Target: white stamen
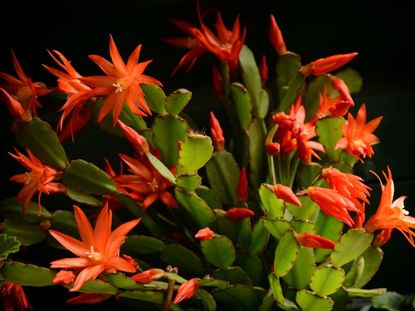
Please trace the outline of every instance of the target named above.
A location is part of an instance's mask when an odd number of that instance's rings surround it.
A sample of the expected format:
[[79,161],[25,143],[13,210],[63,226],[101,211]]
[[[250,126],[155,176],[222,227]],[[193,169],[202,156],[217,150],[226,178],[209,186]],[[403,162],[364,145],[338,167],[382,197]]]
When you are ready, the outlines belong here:
[[102,255],[98,252],[94,251],[94,246],[91,246],[91,247],[90,251],[86,251],[85,254],[89,258],[95,261],[100,261],[102,259]]
[[120,82],[118,81],[119,82],[115,83],[112,84],[116,90],[115,92],[117,93],[121,93],[123,90],[123,88]]

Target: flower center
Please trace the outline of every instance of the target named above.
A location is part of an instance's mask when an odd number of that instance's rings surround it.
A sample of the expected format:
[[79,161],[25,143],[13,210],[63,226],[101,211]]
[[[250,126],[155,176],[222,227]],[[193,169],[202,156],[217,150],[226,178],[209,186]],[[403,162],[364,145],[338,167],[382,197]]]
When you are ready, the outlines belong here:
[[27,176],[24,181],[24,185],[28,185],[31,181],[32,177],[32,173],[26,172],[25,173],[26,177]]
[[124,89],[125,88],[125,84],[124,80],[121,79],[119,80],[115,83],[111,84],[114,86],[116,94],[117,93],[121,93]]
[[152,181],[147,183],[151,189],[152,191],[153,192],[157,191],[159,187],[158,183],[155,177],[154,177]]
[[86,251],[85,254],[89,258],[93,260],[98,262],[98,261],[102,260],[102,256],[101,253],[94,251],[94,246],[91,246],[91,247],[90,251]]

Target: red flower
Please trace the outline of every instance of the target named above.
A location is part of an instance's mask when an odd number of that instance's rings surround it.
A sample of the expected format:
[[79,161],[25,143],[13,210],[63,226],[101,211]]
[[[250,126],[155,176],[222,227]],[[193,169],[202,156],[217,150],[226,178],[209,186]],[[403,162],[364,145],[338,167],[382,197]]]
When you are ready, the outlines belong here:
[[348,211],[360,212],[352,201],[335,190],[331,189],[324,188],[311,186],[307,190],[307,195],[316,203],[317,203],[321,210],[326,214],[334,217],[348,225],[348,226],[353,227],[354,223],[353,219],[349,215]]
[[136,274],[130,278],[136,282],[143,284],[158,280],[162,278],[166,275],[166,273],[163,269],[152,268],[137,274]]
[[67,249],[78,257],[72,258],[65,258],[51,262],[51,268],[76,269],[82,270],[77,276],[73,287],[69,291],[78,291],[88,280],[95,279],[104,272],[113,273],[117,271],[132,272],[136,272],[136,267],[128,261],[120,256],[120,246],[125,240],[127,233],[135,227],[141,219],[136,219],[123,224],[111,232],[112,218],[112,213],[107,204],[103,207],[97,219],[94,230],[83,211],[78,207],[74,205],[76,223],[81,239],[81,241],[60,232],[53,230],[49,230],[49,233],[61,244]]
[[352,53],[344,54],[340,54],[329,56],[330,57],[321,58],[306,65],[301,68],[301,72],[306,76],[319,76],[333,71],[338,69],[352,60],[359,53],[354,52]]
[[207,228],[201,229],[195,234],[195,238],[203,240],[208,240],[212,239],[215,235],[215,234],[209,227],[205,227]]
[[237,192],[238,200],[241,202],[246,202],[249,194],[248,191],[248,181],[245,167],[244,167],[240,170],[240,174],[238,180],[237,188]]
[[20,311],[27,309],[32,309],[32,308],[23,289],[23,287],[19,284],[7,281],[5,281],[0,287],[0,295],[2,298],[4,311],[12,311],[16,309]]
[[42,210],[40,203],[42,193],[49,195],[52,193],[65,193],[67,189],[64,185],[55,181],[59,179],[63,176],[63,171],[57,170],[49,166],[42,163],[39,159],[34,156],[30,150],[26,147],[26,151],[30,157],[27,157],[16,149],[15,148],[16,154],[8,153],[23,166],[31,172],[24,173],[15,175],[9,178],[13,181],[24,184],[17,197],[18,201],[24,200],[24,211],[26,214],[29,203],[37,191],[38,193],[38,200],[39,216]]
[[12,55],[13,63],[15,70],[17,74],[17,78],[11,75],[4,72],[0,72],[0,78],[4,79],[7,82],[3,84],[3,88],[7,90],[10,94],[16,97],[19,102],[23,104],[24,109],[28,112],[33,116],[36,116],[36,109],[42,107],[37,98],[48,94],[52,92],[52,90],[47,88],[46,85],[40,82],[32,82],[31,78],[27,76],[20,64],[14,52],[11,51]]
[[389,240],[392,230],[396,229],[400,231],[414,248],[415,244],[414,238],[415,234],[415,218],[407,215],[410,213],[405,209],[404,204],[405,196],[402,196],[395,200],[393,200],[394,194],[394,183],[392,178],[392,174],[389,167],[387,173],[383,172],[384,177],[386,180],[386,185],[383,184],[379,176],[375,174],[379,180],[380,184],[381,184],[382,194],[378,208],[375,214],[369,218],[364,227],[369,232],[374,232],[377,230],[381,230],[379,239],[377,240],[377,244],[383,245]]
[[252,210],[245,208],[230,208],[225,214],[228,219],[234,222],[237,222],[242,220],[246,218],[254,216],[255,214]]
[[364,103],[358,111],[356,119],[349,113],[348,118],[343,127],[343,133],[344,137],[337,142],[336,147],[340,149],[345,150],[351,155],[356,158],[360,159],[359,155],[365,158],[367,155],[369,158],[373,156],[374,152],[371,145],[375,144],[379,142],[378,138],[372,133],[378,126],[382,120],[382,116],[372,120],[368,123],[366,123],[366,108]]
[[173,21],[177,27],[191,35],[193,39],[188,39],[178,38],[165,40],[167,43],[178,46],[190,48],[190,51],[183,56],[178,65],[173,72],[173,74],[181,67],[186,67],[189,71],[199,57],[210,51],[212,53],[229,66],[231,72],[236,72],[238,63],[239,54],[244,44],[246,33],[246,29],[244,29],[241,35],[241,28],[239,19],[239,15],[234,22],[232,30],[228,30],[224,24],[221,14],[217,11],[215,29],[216,27],[216,34],[209,29],[203,22],[200,12],[198,7],[198,16],[200,27],[200,29],[186,22],[180,21]]
[[350,199],[361,212],[364,213],[364,205],[359,201],[369,204],[367,197],[371,196],[370,195],[369,191],[371,188],[363,183],[363,179],[360,177],[353,174],[348,173],[344,173],[333,167],[329,167],[322,170],[322,177],[326,180],[330,187],[338,192],[342,195]]
[[90,59],[98,65],[107,76],[92,76],[80,78],[81,81],[91,87],[97,95],[106,96],[98,115],[99,123],[112,110],[114,126],[126,102],[128,106],[133,113],[141,116],[150,115],[151,113],[144,96],[143,92],[140,87],[140,84],[153,84],[161,86],[159,81],[143,73],[145,69],[152,60],[138,63],[141,48],[141,44],[136,47],[129,57],[126,64],[123,60],[111,35],[109,48],[111,59],[113,63],[98,55],[89,55]]
[[264,85],[266,83],[268,79],[269,71],[266,55],[262,55],[260,64],[259,65],[259,71],[261,80]]
[[200,280],[196,278],[193,278],[183,283],[179,288],[176,296],[173,302],[173,304],[177,304],[184,300],[188,299],[194,296],[196,293],[198,289],[200,284]]
[[220,151],[224,149],[225,144],[225,140],[224,138],[222,129],[219,122],[215,116],[213,112],[210,112],[210,126],[213,143],[214,147],[216,151]]
[[133,199],[143,204],[143,208],[146,209],[159,199],[169,207],[176,208],[178,204],[174,198],[167,190],[173,185],[166,179],[154,168],[145,155],[137,154],[137,158],[133,158],[123,154],[120,154],[121,159],[126,163],[131,174],[124,174],[121,171],[120,175],[116,175],[108,163],[107,165],[107,169],[120,190],[121,191]]
[[142,154],[149,152],[149,146],[147,141],[146,138],[138,133],[132,128],[125,124],[119,120],[118,119],[118,124],[124,133],[124,134],[129,141],[132,145],[137,153]]
[[31,120],[32,118],[30,114],[30,113],[25,110],[20,102],[10,95],[7,91],[0,87],[0,91],[4,96],[6,100],[6,103],[11,114],[14,120],[27,122]]
[[[56,50],[52,51],[58,56],[56,58],[52,52],[48,51],[50,55],[59,67],[60,67],[64,70],[59,70],[46,65],[43,65],[47,70],[58,78],[58,89],[67,94],[68,98],[64,105],[61,107],[62,115],[58,126],[58,130],[62,131],[60,138],[62,141],[71,136],[73,137],[74,133],[80,130],[85,125],[92,115],[92,107],[87,106],[87,102],[93,99],[96,95],[90,87],[81,81],[82,76],[75,69],[67,58],[63,54]],[[64,120],[70,115],[72,116],[64,128]]]
[[311,248],[332,249],[334,249],[336,243],[331,240],[328,239],[316,234],[312,234],[307,232],[302,232],[295,235],[297,240],[302,246]]
[[290,203],[297,206],[301,206],[301,203],[295,194],[293,193],[291,188],[280,184],[276,184],[278,185],[273,185],[269,187],[277,197],[288,203]]
[[281,56],[287,53],[287,51],[285,43],[283,38],[282,33],[273,15],[270,15],[270,19],[269,38],[271,43],[275,51]]

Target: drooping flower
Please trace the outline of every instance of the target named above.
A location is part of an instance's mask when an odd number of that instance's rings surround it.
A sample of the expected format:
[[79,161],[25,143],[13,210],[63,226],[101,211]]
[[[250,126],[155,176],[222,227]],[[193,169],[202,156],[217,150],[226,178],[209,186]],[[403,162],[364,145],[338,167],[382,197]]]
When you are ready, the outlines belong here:
[[247,176],[246,169],[244,166],[242,169],[241,167],[240,174],[238,179],[237,190],[237,196],[239,201],[242,202],[246,202],[248,198],[249,193],[248,190],[248,180]]
[[101,122],[104,117],[112,111],[113,121],[115,125],[122,110],[126,102],[132,113],[142,116],[150,115],[151,113],[140,86],[142,84],[153,84],[161,86],[160,82],[154,78],[144,74],[143,73],[145,69],[152,60],[139,63],[138,61],[141,49],[141,44],[136,47],[129,57],[127,63],[124,62],[116,46],[111,35],[109,49],[112,63],[98,55],[89,55],[90,59],[98,65],[107,76],[91,76],[80,78],[81,81],[91,87],[97,95],[106,97],[100,109],[98,116],[98,121]]
[[356,175],[349,173],[345,173],[333,167],[329,167],[322,170],[322,177],[326,180],[330,187],[338,192],[342,195],[350,199],[361,212],[364,213],[364,207],[362,202],[369,204],[368,198],[370,195],[369,191],[371,188],[363,183],[363,179]]
[[237,222],[249,217],[251,217],[255,215],[255,213],[251,210],[247,208],[239,208],[235,207],[228,210],[227,210],[225,214],[228,219],[234,222]]
[[205,25],[203,21],[198,6],[198,17],[200,28],[186,22],[180,21],[173,21],[177,27],[189,34],[193,38],[189,39],[177,38],[164,40],[168,43],[177,46],[186,47],[190,49],[182,58],[173,72],[173,74],[181,67],[187,67],[187,71],[191,69],[191,68],[200,56],[208,52],[212,53],[222,61],[228,65],[231,72],[236,72],[237,68],[239,55],[245,41],[246,33],[246,28],[241,32],[239,16],[235,19],[232,30],[228,30],[224,24],[221,14],[217,11],[215,28],[216,34]]
[[306,232],[296,233],[296,238],[298,242],[299,242],[301,246],[312,248],[329,249],[334,249],[334,248],[336,244],[335,242],[329,239],[323,237],[317,234],[314,234]]
[[173,302],[173,304],[177,304],[184,300],[188,299],[194,296],[196,293],[200,285],[200,279],[196,278],[193,278],[183,283],[179,288],[176,296]]
[[15,175],[9,178],[13,181],[24,184],[17,197],[18,201],[24,200],[23,210],[26,214],[30,201],[37,191],[38,193],[38,200],[39,216],[42,210],[40,203],[42,193],[47,194],[65,193],[67,189],[64,185],[56,181],[63,177],[63,171],[56,169],[44,164],[36,157],[33,154],[27,147],[26,151],[29,157],[24,155],[16,149],[15,150],[16,154],[8,153],[30,172]]
[[30,114],[30,113],[25,110],[20,102],[10,95],[7,91],[2,88],[0,88],[0,92],[4,95],[5,100],[11,115],[12,115],[13,119],[17,121],[17,122],[21,121],[26,122],[30,121],[32,118]]
[[345,54],[340,54],[329,56],[330,57],[321,58],[306,65],[301,68],[301,72],[306,76],[319,76],[333,71],[338,69],[352,60],[359,53],[355,52]]
[[125,174],[121,171],[120,175],[116,175],[110,167],[108,162],[107,166],[107,170],[110,168],[112,177],[120,191],[136,201],[142,203],[144,209],[146,209],[159,199],[168,207],[175,208],[178,206],[176,201],[172,195],[167,190],[173,185],[154,168],[145,155],[137,154],[136,159],[123,154],[119,154],[122,160],[127,165],[128,169],[131,174]]
[[270,19],[269,38],[271,43],[274,49],[280,56],[284,55],[288,52],[287,51],[284,39],[281,31],[273,15],[270,15]]
[[67,258],[56,260],[51,262],[51,268],[76,269],[81,270],[77,276],[74,285],[69,291],[78,291],[88,280],[95,279],[104,272],[113,273],[117,271],[130,272],[135,272],[136,268],[128,261],[120,256],[120,246],[124,241],[128,232],[138,224],[141,219],[136,219],[125,223],[121,225],[113,231],[111,231],[112,219],[112,213],[107,204],[103,207],[97,219],[94,229],[87,217],[79,207],[74,205],[76,224],[82,241],[80,241],[66,234],[53,230],[49,230],[49,233],[64,247],[77,256],[74,258]]
[[215,116],[213,112],[210,112],[210,126],[213,143],[214,147],[216,151],[220,151],[224,149],[225,144],[225,140],[224,138],[222,129],[219,122]]
[[66,301],[67,304],[94,304],[102,302],[110,298],[112,296],[107,294],[89,293],[83,293],[75,297],[71,298]]
[[201,229],[195,234],[195,238],[203,240],[208,240],[212,239],[215,235],[215,233],[208,227]]
[[32,306],[30,304],[22,286],[19,284],[7,281],[0,286],[0,295],[2,299],[3,303],[3,310],[6,311],[15,311],[13,310],[23,311],[27,309],[32,309]]
[[343,222],[352,228],[354,226],[354,222],[348,212],[351,211],[359,213],[360,211],[351,200],[341,194],[335,190],[326,188],[312,186],[307,189],[307,194],[320,208],[326,215],[332,216]]
[[301,206],[301,203],[295,194],[293,193],[291,188],[280,184],[275,185],[269,186],[270,190],[279,198],[288,203],[290,203],[297,206]]
[[158,280],[162,278],[167,274],[164,270],[156,268],[152,268],[137,274],[136,274],[130,278],[138,283],[144,284],[147,283]]
[[55,285],[59,284],[68,285],[74,281],[76,277],[74,273],[72,271],[68,270],[60,270],[55,276],[52,282]]
[[212,85],[214,93],[216,97],[222,99],[224,96],[225,91],[224,88],[224,83],[223,78],[219,70],[216,65],[212,65]]
[[117,123],[124,133],[126,137],[134,148],[136,152],[140,154],[144,154],[150,150],[149,146],[147,141],[145,137],[136,132],[134,129],[119,120],[118,121]]
[[369,218],[364,227],[369,232],[374,232],[380,229],[380,234],[381,238],[378,242],[378,244],[384,244],[389,240],[392,230],[396,229],[400,231],[413,247],[415,247],[415,243],[414,239],[415,235],[415,218],[407,215],[410,213],[405,209],[404,204],[405,196],[402,196],[393,201],[394,193],[394,183],[392,177],[392,173],[388,167],[387,174],[383,172],[384,177],[386,180],[385,186],[378,175],[374,173],[379,180],[382,191],[380,202],[377,211]]
[[366,124],[366,107],[363,103],[357,114],[356,120],[349,112],[347,121],[343,124],[343,137],[337,143],[335,148],[345,150],[352,156],[361,160],[360,156],[365,157],[372,157],[374,153],[372,145],[379,142],[378,138],[373,133],[380,123],[383,117],[377,117]]
[[[66,139],[68,136],[72,136],[83,127],[92,116],[92,107],[86,104],[95,97],[94,91],[87,85],[80,80],[83,76],[77,72],[70,62],[63,54],[56,50],[52,51],[58,56],[56,57],[52,52],[48,51],[50,55],[59,67],[60,67],[64,70],[59,70],[49,66],[43,65],[47,70],[58,78],[58,90],[62,91],[68,96],[67,100],[61,108],[62,114],[58,126],[58,130],[62,131],[60,138],[62,140]],[[71,115],[70,119],[64,127],[64,121]]]
[[264,55],[262,55],[260,64],[259,65],[259,70],[261,81],[264,85],[267,82],[269,74],[269,70],[267,60],[265,53]]
[[40,82],[32,82],[31,78],[27,76],[13,51],[11,51],[12,54],[13,64],[18,77],[15,77],[9,74],[4,72],[0,72],[0,77],[6,82],[1,86],[13,96],[16,97],[19,102],[23,104],[23,108],[33,116],[37,115],[36,109],[42,107],[37,98],[48,94],[52,92],[52,90],[47,88],[45,84]]

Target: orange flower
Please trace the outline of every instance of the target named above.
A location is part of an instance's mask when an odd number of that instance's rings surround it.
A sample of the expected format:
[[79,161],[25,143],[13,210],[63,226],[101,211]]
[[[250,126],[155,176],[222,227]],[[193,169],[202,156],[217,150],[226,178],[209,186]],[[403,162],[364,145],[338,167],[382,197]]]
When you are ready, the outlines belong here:
[[4,72],[0,72],[0,78],[4,79],[6,82],[3,86],[9,93],[16,97],[18,101],[22,103],[25,110],[29,112],[32,116],[36,116],[36,109],[42,107],[37,98],[48,94],[53,91],[47,88],[46,85],[40,82],[32,82],[31,78],[27,76],[20,64],[14,52],[11,51],[12,55],[13,63],[16,73],[17,73],[17,78],[11,75]]
[[363,183],[363,179],[360,177],[353,174],[348,173],[344,173],[333,167],[329,167],[322,170],[322,177],[326,180],[330,187],[338,192],[342,195],[350,199],[361,212],[364,213],[364,205],[360,201],[364,202],[369,204],[367,197],[371,196],[370,195],[369,191],[371,188]]
[[90,59],[98,65],[107,76],[92,76],[80,78],[81,81],[91,87],[97,95],[106,97],[97,117],[99,122],[112,110],[113,121],[115,125],[126,101],[131,111],[136,114],[141,116],[150,115],[151,113],[144,96],[143,92],[140,87],[140,84],[153,84],[161,86],[160,82],[154,78],[143,74],[145,69],[152,60],[138,63],[138,59],[141,51],[141,45],[138,45],[131,54],[126,64],[121,57],[111,35],[109,48],[111,59],[113,63],[98,55],[89,55]]
[[154,168],[145,155],[138,154],[136,159],[123,154],[120,154],[121,159],[127,164],[129,171],[133,174],[126,174],[114,175],[114,171],[110,167],[111,175],[120,191],[137,201],[142,203],[144,209],[146,209],[159,199],[166,205],[173,208],[177,208],[177,203],[173,196],[166,190],[171,187],[171,183],[166,179]]
[[52,282],[55,285],[59,284],[68,285],[74,281],[75,279],[75,275],[72,271],[68,270],[60,270],[55,276],[55,277]]
[[77,276],[73,287],[69,291],[78,291],[88,280],[95,279],[103,272],[114,273],[117,271],[131,272],[135,272],[136,268],[119,254],[121,245],[124,241],[128,232],[138,224],[141,219],[136,219],[123,224],[111,232],[112,218],[112,213],[107,204],[103,207],[97,219],[94,230],[85,214],[79,207],[74,205],[75,217],[81,241],[77,240],[72,237],[54,230],[49,230],[49,232],[61,245],[79,257],[73,258],[65,258],[51,262],[51,268],[76,269],[82,270]]
[[208,227],[201,229],[195,234],[195,238],[203,240],[208,240],[212,239],[215,235],[215,233]]
[[313,156],[318,159],[320,158],[316,151],[325,152],[324,147],[320,143],[310,140],[316,136],[315,125],[309,122],[304,123],[306,115],[304,106],[301,104],[302,98],[298,97],[295,103],[291,107],[288,115],[283,112],[279,112],[273,116],[273,120],[279,125],[275,136],[280,146],[282,154],[285,155],[296,149],[298,156],[304,164],[309,164],[311,161]]
[[359,159],[359,155],[365,158],[367,155],[369,158],[373,156],[374,152],[371,145],[375,144],[379,142],[378,138],[372,133],[378,126],[382,120],[382,116],[375,119],[366,124],[366,108],[364,103],[358,111],[356,119],[349,113],[348,118],[343,127],[343,133],[344,137],[337,142],[336,147],[340,149],[345,150],[352,156]]
[[198,289],[200,284],[200,280],[196,278],[194,278],[185,282],[179,287],[178,292],[173,302],[173,304],[177,304],[184,300],[188,299],[194,296],[196,293]]
[[39,159],[34,156],[30,150],[26,147],[26,151],[30,157],[27,157],[16,149],[15,148],[16,154],[8,153],[23,166],[31,172],[24,173],[15,175],[9,178],[13,181],[24,184],[23,188],[19,191],[17,198],[20,201],[24,199],[24,204],[23,208],[25,213],[32,198],[37,191],[38,193],[38,200],[39,216],[42,210],[40,203],[41,195],[43,193],[48,195],[52,193],[66,193],[66,188],[62,183],[54,182],[63,176],[63,172],[42,163]]
[[224,149],[225,144],[225,140],[224,138],[222,129],[219,122],[215,116],[213,112],[210,112],[210,126],[213,143],[214,147],[216,151],[220,151]]
[[0,295],[2,298],[4,311],[12,311],[16,309],[20,311],[27,309],[32,309],[32,308],[23,289],[23,287],[19,284],[7,281],[0,286]]
[[280,184],[270,186],[269,187],[277,197],[288,203],[290,203],[297,206],[301,206],[301,203],[295,194],[293,193],[291,188]]
[[307,232],[302,232],[295,235],[297,240],[302,246],[311,248],[332,249],[334,249],[336,243],[331,240],[328,239],[316,234],[312,234]]
[[338,69],[352,60],[359,53],[355,52],[345,54],[340,54],[329,56],[330,57],[321,58],[306,65],[301,68],[301,72],[306,76],[319,76],[330,72]]
[[[71,135],[73,140],[73,134],[81,129],[92,116],[92,108],[86,105],[88,101],[92,99],[95,95],[92,89],[80,80],[83,76],[78,73],[64,55],[55,49],[53,52],[61,59],[59,60],[54,56],[52,52],[48,51],[53,60],[64,70],[59,70],[46,65],[43,65],[47,70],[58,78],[58,89],[68,95],[68,99],[61,108],[62,114],[60,121],[58,125],[58,130],[63,131],[60,137],[62,141]],[[65,128],[63,126],[64,120],[71,114],[72,114],[71,118]]]
[[177,46],[185,47],[186,44],[191,50],[184,55],[173,72],[173,75],[180,67],[187,66],[187,70],[190,70],[199,57],[210,51],[212,53],[229,66],[231,72],[236,72],[238,63],[239,54],[244,44],[246,35],[246,29],[244,29],[241,35],[241,28],[239,19],[239,15],[234,22],[232,30],[228,30],[224,24],[221,14],[217,11],[215,29],[216,27],[216,34],[213,32],[204,24],[198,6],[198,16],[200,27],[200,29],[186,22],[180,21],[174,21],[177,27],[191,35],[191,37],[197,40],[177,38],[164,40],[168,43]]
[[326,215],[332,216],[343,222],[352,228],[354,225],[354,221],[349,215],[348,211],[360,212],[352,201],[335,190],[331,189],[324,188],[311,186],[307,190],[307,194],[320,208]]
[[136,282],[143,284],[158,280],[162,278],[166,275],[166,273],[163,269],[152,268],[137,274],[136,274],[130,278]]
[[287,53],[287,51],[285,43],[283,38],[282,33],[273,15],[270,15],[270,21],[269,38],[272,45],[275,51],[281,56]]
[[404,208],[405,195],[393,200],[394,194],[394,183],[392,177],[392,173],[388,167],[388,174],[383,172],[384,177],[386,180],[386,185],[383,184],[379,176],[374,173],[379,180],[380,184],[381,184],[382,194],[378,208],[375,214],[369,218],[364,227],[369,232],[375,232],[376,230],[380,230],[382,245],[386,243],[389,239],[391,234],[391,230],[396,229],[400,231],[414,248],[415,244],[414,238],[415,232],[411,229],[415,229],[415,218],[407,215],[410,213]]

